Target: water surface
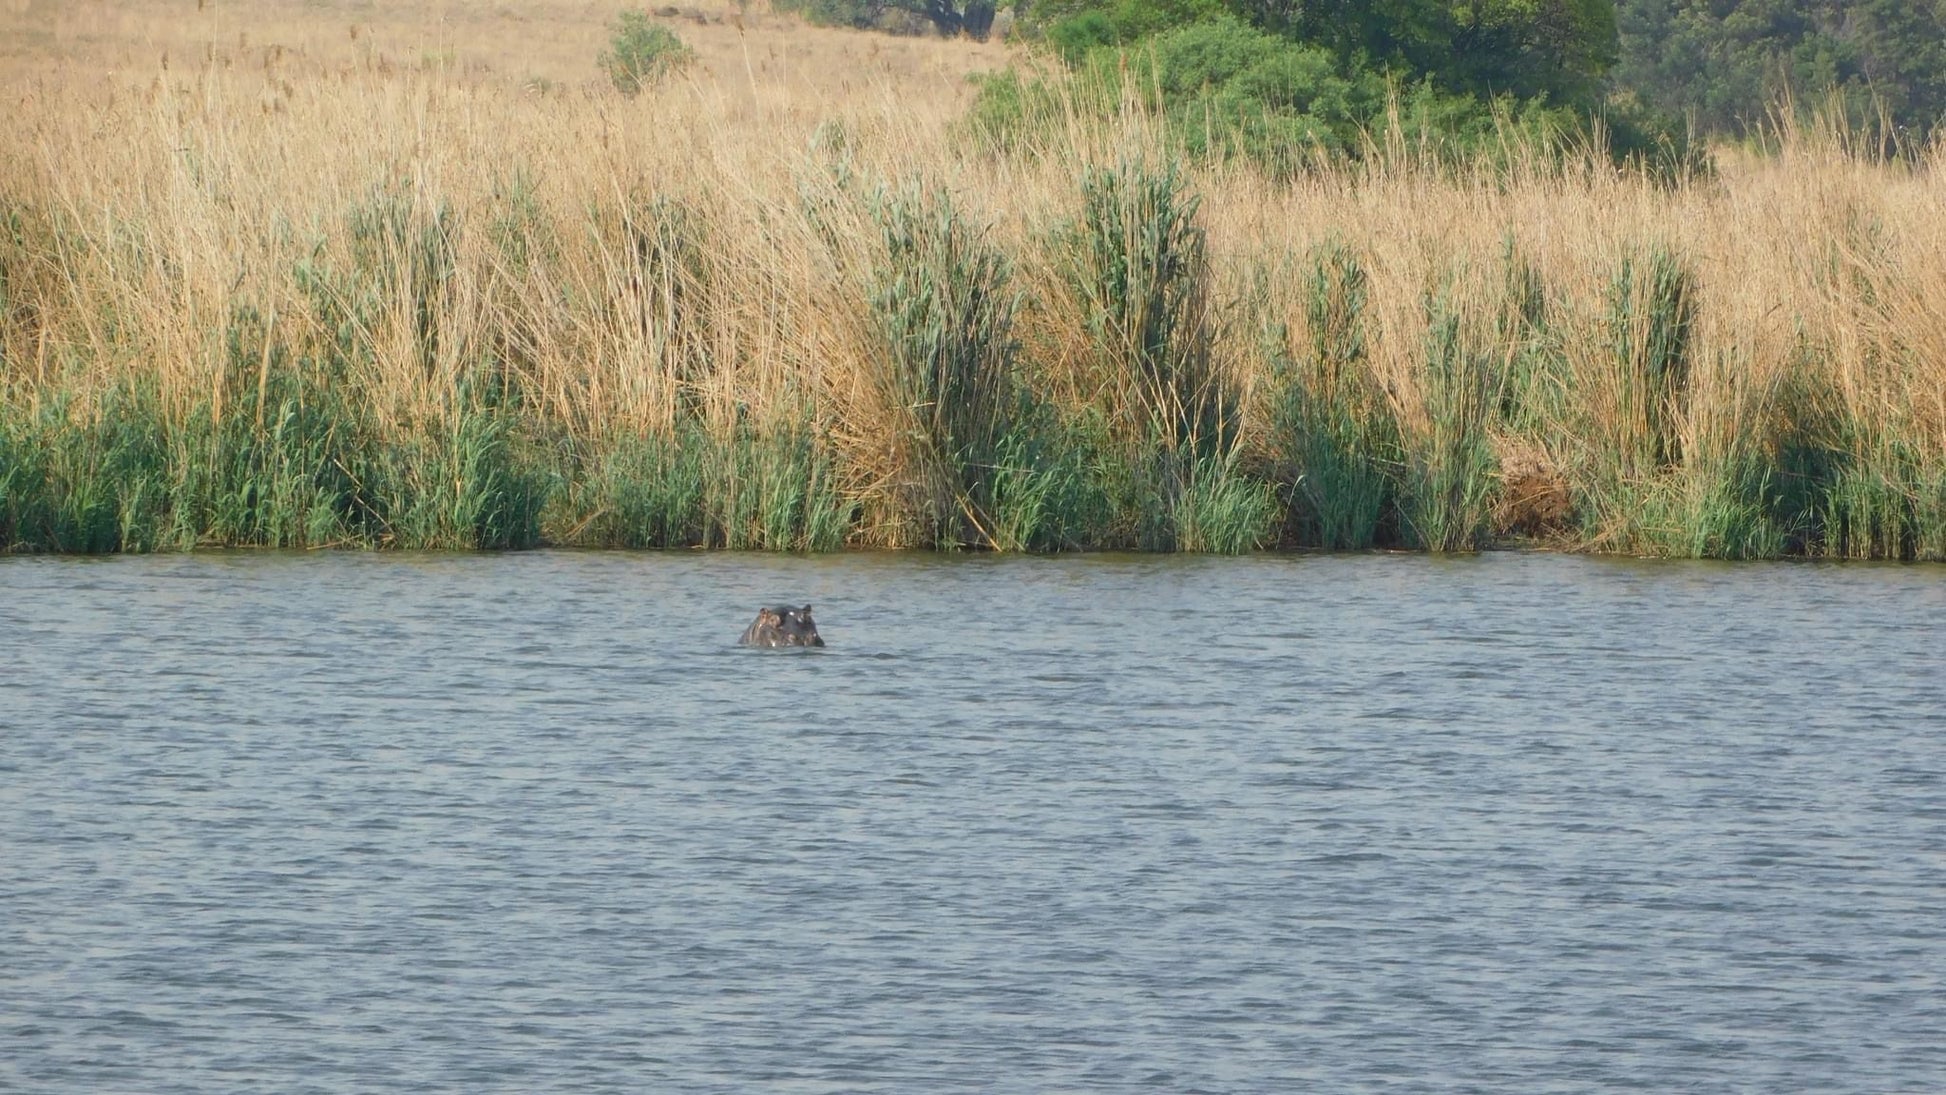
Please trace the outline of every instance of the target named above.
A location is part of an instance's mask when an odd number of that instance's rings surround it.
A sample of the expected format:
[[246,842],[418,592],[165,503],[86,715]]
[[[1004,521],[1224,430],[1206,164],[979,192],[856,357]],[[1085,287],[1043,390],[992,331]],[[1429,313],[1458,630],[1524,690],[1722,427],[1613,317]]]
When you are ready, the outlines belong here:
[[[1546,556],[1036,559],[535,553],[509,556],[245,555],[0,562],[0,1090],[47,1092],[1605,1091],[1920,1092],[1946,1086],[1946,568],[1651,563]],[[814,602],[827,650],[760,653],[732,645],[761,602]]]

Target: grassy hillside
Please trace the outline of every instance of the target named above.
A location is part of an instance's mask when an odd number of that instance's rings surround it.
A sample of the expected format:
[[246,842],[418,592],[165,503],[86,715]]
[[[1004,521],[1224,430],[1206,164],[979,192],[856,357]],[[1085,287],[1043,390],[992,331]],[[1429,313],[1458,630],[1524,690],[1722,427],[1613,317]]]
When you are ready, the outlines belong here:
[[682,10],[659,18],[697,50],[698,63],[637,97],[620,96],[595,67],[614,9],[566,2],[407,6],[139,1],[127,4],[11,3],[0,16],[0,366],[0,542],[29,550],[143,550],[226,544],[490,547],[552,543],[825,549],[841,545],[1242,550],[1263,546],[1474,548],[1520,538],[1568,548],[1682,555],[1946,556],[1946,157],[1891,165],[1853,154],[1839,131],[1781,134],[1775,156],[1723,156],[1710,174],[1672,183],[1620,173],[1601,154],[1568,163],[1504,147],[1491,168],[1457,169],[1399,144],[1287,176],[1188,161],[1136,103],[1106,119],[1055,100],[1004,149],[977,138],[967,75],[1006,63],[1005,47],[811,28],[757,8]]

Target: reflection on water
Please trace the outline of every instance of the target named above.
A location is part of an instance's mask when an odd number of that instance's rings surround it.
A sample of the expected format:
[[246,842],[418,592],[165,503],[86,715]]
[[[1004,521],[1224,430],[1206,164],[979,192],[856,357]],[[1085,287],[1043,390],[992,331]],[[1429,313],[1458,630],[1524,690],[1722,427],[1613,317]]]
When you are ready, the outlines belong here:
[[[852,555],[824,558],[544,553],[501,557],[234,556],[0,561],[0,1087],[30,1091],[1190,1091],[1929,1090],[1946,1073],[1946,683],[1939,668],[1946,569],[1870,566],[1647,564],[1545,556],[1011,559]],[[820,652],[739,650],[734,641],[759,604],[809,601],[829,646]]]

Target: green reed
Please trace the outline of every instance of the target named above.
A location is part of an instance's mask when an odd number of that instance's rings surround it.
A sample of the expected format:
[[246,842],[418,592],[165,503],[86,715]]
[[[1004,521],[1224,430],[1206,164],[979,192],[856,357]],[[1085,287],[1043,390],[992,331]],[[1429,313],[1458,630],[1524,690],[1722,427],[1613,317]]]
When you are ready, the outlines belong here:
[[945,191],[912,184],[898,190],[882,189],[869,196],[870,218],[881,234],[885,257],[869,293],[872,314],[888,352],[892,401],[909,418],[908,435],[918,450],[927,492],[925,520],[931,542],[945,547],[972,544],[1017,551],[1031,541],[1047,488],[1034,482],[1020,433],[1026,396],[1016,372],[1013,327],[1018,300],[1009,263],[960,212]]
[[1333,550],[1362,549],[1379,542],[1381,524],[1393,509],[1395,468],[1400,461],[1397,421],[1368,365],[1365,320],[1369,289],[1367,274],[1359,257],[1343,244],[1328,244],[1312,254],[1304,280],[1304,338],[1293,346],[1287,322],[1273,317],[1264,333],[1270,387],[1268,420],[1273,476],[1285,501],[1286,538],[1295,545]]
[[1199,457],[1221,455],[1235,436],[1235,397],[1214,361],[1207,236],[1197,220],[1200,203],[1179,163],[1157,165],[1140,158],[1126,158],[1112,165],[1085,168],[1080,178],[1081,210],[1075,222],[1054,241],[1107,390],[1121,403],[1114,409],[1126,439],[1142,444],[1152,439],[1173,451],[1187,450]]
[[708,546],[741,549],[829,551],[842,545],[849,511],[836,491],[835,474],[829,457],[807,429],[775,427],[766,431],[742,431],[705,449],[704,504]]
[[1496,461],[1487,431],[1500,396],[1491,353],[1471,343],[1449,301],[1442,295],[1429,300],[1422,387],[1425,423],[1422,428],[1404,431],[1405,468],[1398,501],[1402,523],[1409,545],[1437,552],[1470,551],[1485,546],[1490,530]]
[[[858,307],[827,342],[869,362],[823,362],[823,380],[797,377],[798,351],[753,350],[728,323],[805,321],[781,295],[753,302],[723,288],[738,269],[719,209],[666,194],[626,194],[586,211],[579,242],[514,169],[468,214],[393,185],[373,188],[279,271],[232,291],[210,340],[136,338],[152,317],[115,295],[84,291],[94,270],[159,264],[156,240],[120,218],[89,226],[15,203],[0,212],[0,550],[83,552],[186,550],[208,546],[514,549],[547,543],[602,547],[814,551],[891,542],[1006,551],[1112,550],[1242,552],[1264,548],[1475,550],[1527,536],[1581,549],[1698,557],[1946,558],[1946,454],[1927,415],[1927,343],[1869,328],[1855,379],[1824,367],[1831,346],[1805,332],[1785,367],[1767,366],[1736,342],[1701,347],[1699,278],[1681,251],[1645,241],[1623,249],[1600,290],[1575,298],[1515,244],[1444,268],[1493,271],[1485,280],[1449,276],[1412,305],[1377,299],[1385,253],[1328,241],[1225,281],[1216,278],[1200,201],[1180,163],[1134,155],[1076,174],[1066,221],[1009,234],[975,218],[958,192],[932,182],[866,186],[858,169],[794,213],[810,217],[835,286],[814,307]],[[1532,521],[1506,512],[1513,475],[1559,487],[1560,505]],[[157,344],[196,345],[176,374],[132,366]],[[585,377],[563,366],[562,339],[606,363]],[[1842,285],[1869,303],[1889,287]]]
[[721,548],[739,550],[827,551],[842,546],[851,516],[838,492],[833,465],[806,429],[741,427],[725,437],[712,434],[699,420],[687,419],[673,435],[619,436],[587,442],[568,470],[548,521],[550,541],[589,547],[650,548]]
[[1241,554],[1260,549],[1270,541],[1279,516],[1273,485],[1243,471],[1237,458],[1199,457],[1175,478],[1180,487],[1172,505],[1174,551]]
[[1875,558],[1946,561],[1946,461],[1927,455],[1926,448],[1892,427],[1884,427],[1886,435],[1861,443],[1837,460],[1825,493],[1823,507],[1824,553],[1838,557],[1864,559]]
[[1109,165],[1083,169],[1080,214],[1050,240],[1089,343],[1090,385],[1105,398],[1099,414],[1069,415],[1064,437],[1094,474],[1089,488],[1069,493],[1074,504],[1101,515],[1085,546],[1232,553],[1254,550],[1268,542],[1278,521],[1272,486],[1247,468],[1240,435],[1241,407],[1235,384],[1217,361],[1207,235],[1197,220],[1201,203],[1179,163],[1129,156]]

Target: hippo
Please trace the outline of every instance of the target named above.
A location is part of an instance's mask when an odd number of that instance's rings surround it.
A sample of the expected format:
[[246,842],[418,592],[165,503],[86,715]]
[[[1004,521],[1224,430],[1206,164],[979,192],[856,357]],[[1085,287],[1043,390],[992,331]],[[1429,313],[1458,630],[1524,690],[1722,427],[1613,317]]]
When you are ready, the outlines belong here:
[[811,604],[798,608],[787,606],[768,607],[761,609],[755,621],[748,627],[739,640],[740,645],[769,648],[797,646],[808,647],[821,647],[825,645],[818,632],[811,614]]

